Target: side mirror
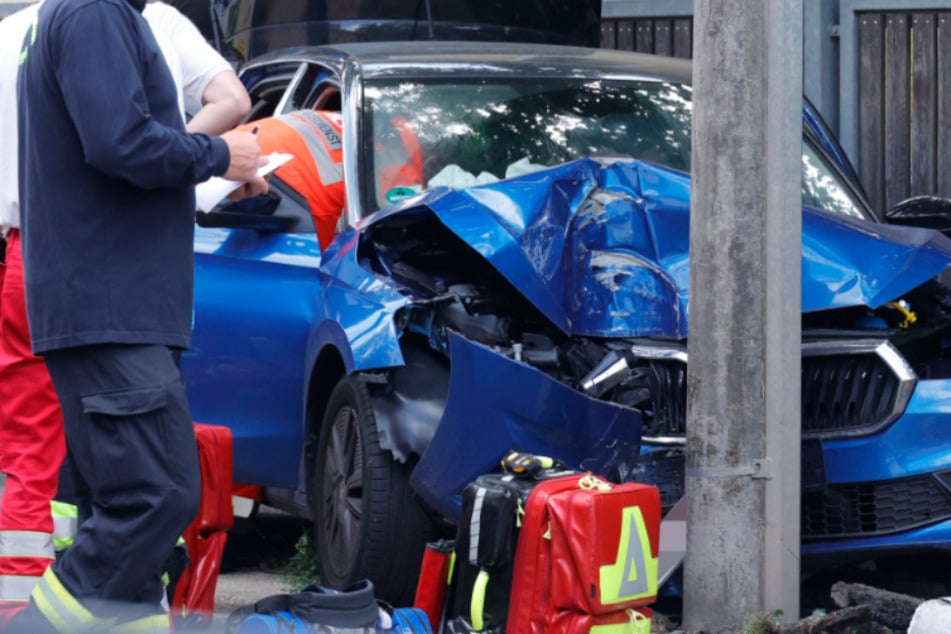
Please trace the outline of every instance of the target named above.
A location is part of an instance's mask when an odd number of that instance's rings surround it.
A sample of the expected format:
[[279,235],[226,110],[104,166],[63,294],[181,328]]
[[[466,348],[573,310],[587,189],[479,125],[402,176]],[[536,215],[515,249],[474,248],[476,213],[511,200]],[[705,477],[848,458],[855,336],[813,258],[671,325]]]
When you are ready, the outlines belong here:
[[951,199],[941,197],[924,195],[910,198],[899,203],[886,212],[886,223],[891,224],[935,229],[951,237]]
[[261,232],[289,232],[296,222],[296,218],[292,216],[275,215],[275,211],[280,202],[280,196],[273,192],[263,195],[235,202],[228,202],[215,208],[210,212],[197,212],[196,221],[199,226],[207,228],[226,228],[249,229]]

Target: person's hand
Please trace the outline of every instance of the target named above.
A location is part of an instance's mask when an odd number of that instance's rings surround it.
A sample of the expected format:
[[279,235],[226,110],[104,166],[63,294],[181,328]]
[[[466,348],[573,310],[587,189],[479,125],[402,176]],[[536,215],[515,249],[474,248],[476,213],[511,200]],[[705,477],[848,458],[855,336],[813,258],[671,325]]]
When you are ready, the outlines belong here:
[[230,201],[235,202],[243,199],[265,194],[268,192],[269,188],[268,182],[265,178],[255,175],[252,179],[244,183],[237,189],[227,196]]
[[[266,159],[261,157],[260,148],[257,137],[250,132],[242,131],[229,131],[220,136],[228,146],[230,154],[230,163],[228,169],[224,174],[224,178],[241,182],[248,183],[255,179],[260,179],[256,187],[261,187],[263,179],[257,176],[258,167],[266,163]],[[263,183],[264,191],[267,191],[267,184]]]

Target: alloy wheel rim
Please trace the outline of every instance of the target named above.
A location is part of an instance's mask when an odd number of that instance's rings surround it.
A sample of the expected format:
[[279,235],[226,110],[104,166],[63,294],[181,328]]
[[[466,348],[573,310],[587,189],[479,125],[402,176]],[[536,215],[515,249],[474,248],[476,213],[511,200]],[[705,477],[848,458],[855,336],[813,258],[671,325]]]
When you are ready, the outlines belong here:
[[322,529],[326,552],[334,575],[344,579],[350,571],[358,549],[363,496],[363,443],[357,420],[357,413],[351,405],[340,408],[333,420],[327,450],[324,455],[323,475],[321,492],[324,511]]

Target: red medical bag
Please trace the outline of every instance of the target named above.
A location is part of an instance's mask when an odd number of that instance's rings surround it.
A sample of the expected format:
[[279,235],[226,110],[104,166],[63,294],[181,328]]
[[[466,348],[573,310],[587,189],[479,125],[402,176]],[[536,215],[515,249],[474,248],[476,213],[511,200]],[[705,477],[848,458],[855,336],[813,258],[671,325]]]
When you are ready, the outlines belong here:
[[582,633],[599,624],[631,624],[627,632],[649,632],[649,610],[640,609],[654,601],[657,591],[657,569],[661,514],[659,490],[655,487],[636,483],[610,484],[590,474],[573,474],[540,481],[528,495],[516,549],[506,631],[522,634]]
[[651,626],[652,612],[650,608],[643,607],[635,609],[629,609],[601,615],[594,615],[573,611],[554,612],[544,630],[550,634],[589,634],[593,632],[621,632],[625,634],[650,634]]

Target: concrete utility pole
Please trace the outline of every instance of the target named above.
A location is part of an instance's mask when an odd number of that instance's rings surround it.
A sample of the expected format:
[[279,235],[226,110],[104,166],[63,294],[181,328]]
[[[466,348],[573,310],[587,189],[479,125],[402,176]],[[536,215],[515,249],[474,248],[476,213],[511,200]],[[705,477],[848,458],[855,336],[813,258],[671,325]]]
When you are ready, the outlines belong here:
[[712,632],[739,632],[749,616],[781,610],[784,622],[798,619],[800,536],[800,434],[802,43],[802,0],[695,0],[693,84],[694,88],[687,440],[687,554],[685,562],[685,630]]

